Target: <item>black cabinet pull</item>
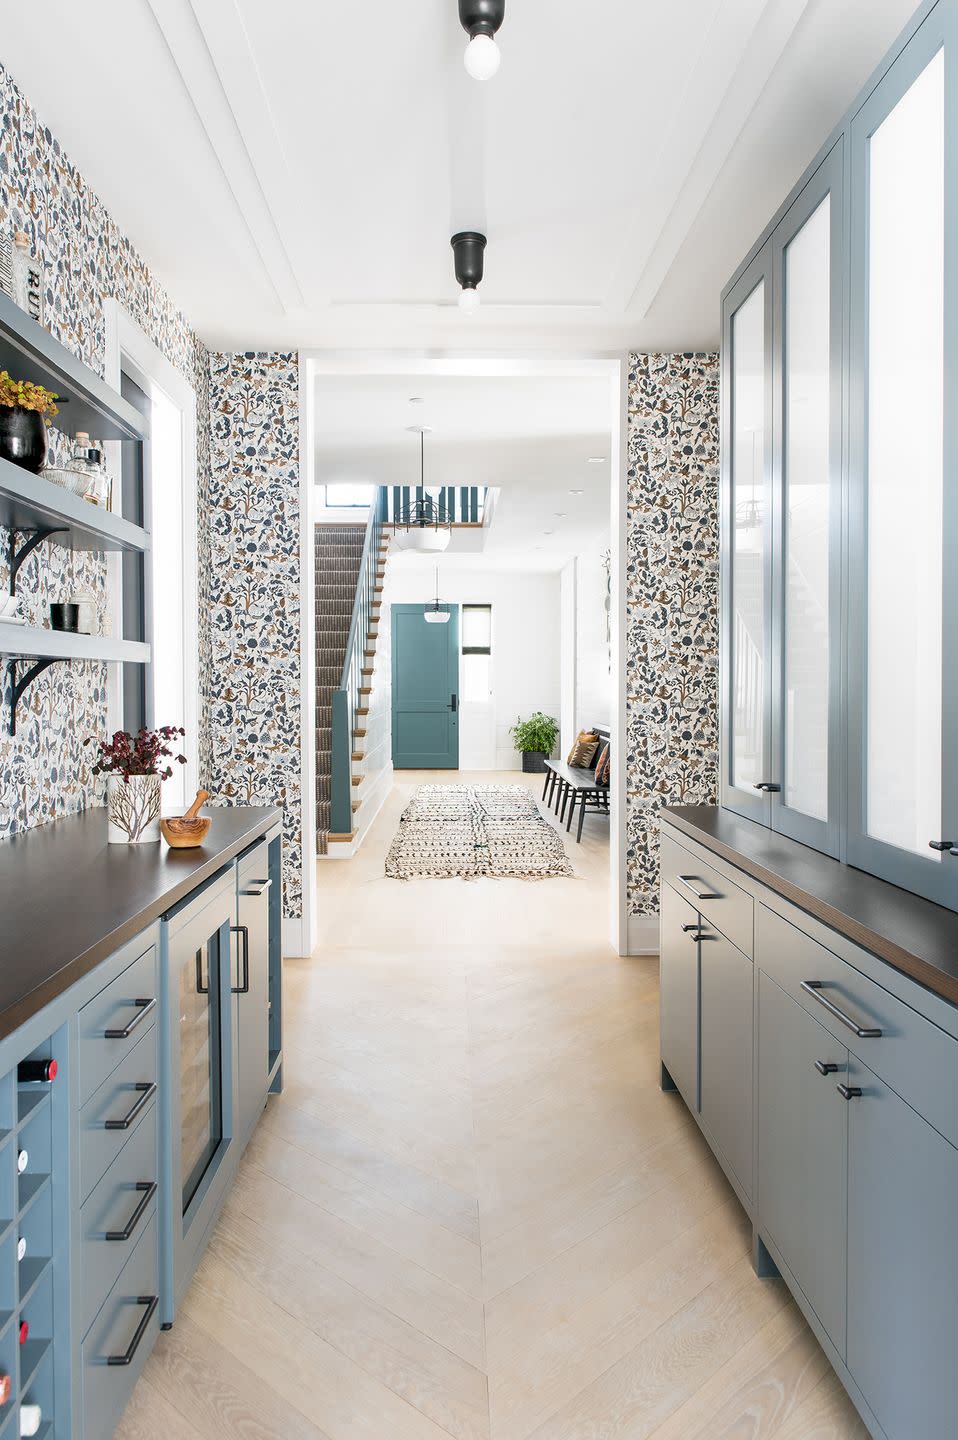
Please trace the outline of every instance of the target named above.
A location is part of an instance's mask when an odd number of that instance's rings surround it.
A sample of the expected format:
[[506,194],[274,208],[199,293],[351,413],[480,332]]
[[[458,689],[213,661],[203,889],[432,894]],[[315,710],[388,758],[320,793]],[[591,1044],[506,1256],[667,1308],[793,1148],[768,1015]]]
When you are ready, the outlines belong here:
[[778,783],[772,782],[758,782],[753,785],[754,789],[768,794],[780,792],[781,787]]
[[700,924],[696,923],[692,923],[688,924],[682,924],[682,933],[699,932],[701,928]]
[[105,1121],[104,1128],[112,1131],[128,1129],[156,1093],[157,1086],[155,1082],[137,1082],[133,1088],[140,1094],[126,1115],[120,1119],[109,1119]]
[[838,1092],[846,1101],[854,1098],[861,1097],[863,1093],[862,1088],[839,1083],[836,1088]]
[[158,1305],[158,1296],[138,1296],[135,1304],[146,1307],[141,1317],[127,1350],[121,1355],[111,1355],[106,1358],[109,1366],[128,1366],[134,1358]]
[[950,840],[929,841],[929,847],[936,851],[949,853],[958,856],[958,842]]
[[141,1197],[125,1228],[120,1231],[106,1231],[105,1240],[113,1242],[125,1242],[130,1238],[143,1216],[157,1190],[156,1182],[138,1181],[135,1187],[136,1191],[142,1192]]
[[454,713],[456,713],[458,708],[458,698],[456,693],[452,693],[450,703],[448,708]]
[[249,992],[250,986],[250,952],[248,927],[244,925],[231,925],[231,931],[240,935],[242,940],[243,974],[242,983],[235,986],[231,985],[231,991],[235,994],[245,994]]
[[716,899],[723,898],[721,894],[710,890],[706,887],[701,889],[691,882],[698,881],[700,886],[705,884],[702,878],[694,875],[678,875],[678,880],[695,895],[697,899]]
[[822,993],[824,982],[818,980],[800,981],[800,988],[805,992],[810,995],[843,1025],[850,1030],[859,1038],[881,1038],[882,1030],[876,1027],[864,1027],[843,1011]]
[[127,1039],[133,1032],[152,1011],[156,1006],[157,1002],[155,998],[138,998],[132,1002],[136,1008],[136,1012],[126,1028],[109,1028],[105,1030],[104,1037],[110,1039]]
[[839,1069],[838,1064],[831,1062],[824,1062],[817,1059],[814,1063],[814,1067],[821,1075],[826,1076],[832,1073],[836,1073]]

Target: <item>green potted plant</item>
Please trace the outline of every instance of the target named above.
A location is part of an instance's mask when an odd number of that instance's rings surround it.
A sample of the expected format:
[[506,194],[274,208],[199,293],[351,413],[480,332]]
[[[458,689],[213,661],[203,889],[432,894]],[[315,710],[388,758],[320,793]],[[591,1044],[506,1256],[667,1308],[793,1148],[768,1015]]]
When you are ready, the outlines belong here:
[[526,719],[517,718],[516,724],[509,728],[516,750],[522,753],[522,770],[526,773],[542,773],[545,769],[545,759],[553,752],[558,736],[559,729],[557,720],[540,712],[536,712]]
[[46,426],[58,413],[56,402],[58,395],[33,382],[13,379],[4,369],[0,374],[0,457],[38,474],[45,463],[47,451]]

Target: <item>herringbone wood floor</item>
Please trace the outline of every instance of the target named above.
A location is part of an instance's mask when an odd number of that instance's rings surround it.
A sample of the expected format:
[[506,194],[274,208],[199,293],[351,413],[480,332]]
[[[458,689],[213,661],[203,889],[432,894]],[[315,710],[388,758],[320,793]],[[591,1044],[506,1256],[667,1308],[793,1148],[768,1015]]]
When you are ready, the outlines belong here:
[[118,1434],[125,1440],[528,1440],[865,1440],[866,1433],[782,1285],[753,1276],[745,1218],[678,1098],[658,1091],[656,961],[614,958],[606,944],[606,831],[592,818],[582,848],[569,843],[578,878],[543,882],[385,881],[382,860],[412,782],[443,777],[405,775],[359,858],[321,866],[322,944],[313,960],[290,963],[287,976],[287,1091],[269,1105],[177,1323],[159,1342]]

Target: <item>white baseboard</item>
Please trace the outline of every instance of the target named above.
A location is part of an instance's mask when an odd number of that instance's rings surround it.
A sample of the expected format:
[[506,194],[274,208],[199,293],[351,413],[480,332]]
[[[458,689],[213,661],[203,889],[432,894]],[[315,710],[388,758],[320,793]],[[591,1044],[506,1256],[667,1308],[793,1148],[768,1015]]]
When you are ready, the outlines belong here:
[[302,918],[288,918],[284,917],[282,921],[282,953],[284,957],[302,957],[310,952],[304,945],[304,922]]
[[628,955],[633,956],[652,954],[657,954],[659,950],[659,917],[655,915],[629,915],[627,921],[627,931]]

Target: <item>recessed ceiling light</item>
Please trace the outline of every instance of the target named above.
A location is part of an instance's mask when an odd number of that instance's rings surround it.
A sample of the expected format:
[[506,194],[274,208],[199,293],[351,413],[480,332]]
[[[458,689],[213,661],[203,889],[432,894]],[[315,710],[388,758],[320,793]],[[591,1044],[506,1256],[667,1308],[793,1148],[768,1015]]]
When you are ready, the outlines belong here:
[[584,489],[570,489],[569,492],[570,495],[580,495],[584,493]]
[[605,463],[606,456],[593,456],[588,458],[588,464],[598,464]]
[[555,518],[564,518],[567,512],[554,512]]
[[551,530],[546,530],[542,532],[545,536],[550,536],[555,534],[555,530],[549,529]]
[[423,434],[432,433],[432,427],[424,425],[413,425],[405,428],[410,433]]
[[424,397],[416,395],[409,397],[409,403],[415,405],[424,404]]

